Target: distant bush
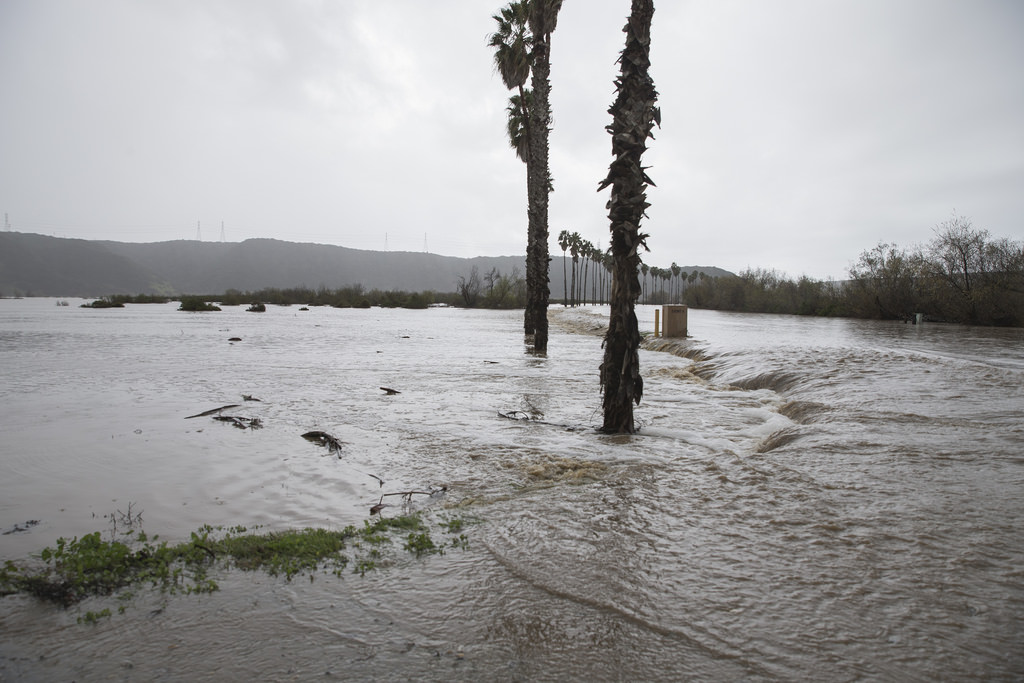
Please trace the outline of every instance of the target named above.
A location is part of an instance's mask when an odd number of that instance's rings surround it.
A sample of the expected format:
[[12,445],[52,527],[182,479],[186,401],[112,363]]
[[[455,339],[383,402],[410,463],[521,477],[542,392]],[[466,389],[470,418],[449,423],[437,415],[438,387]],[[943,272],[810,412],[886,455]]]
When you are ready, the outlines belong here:
[[221,311],[221,308],[210,303],[201,297],[197,296],[186,296],[181,298],[181,304],[178,310],[192,312],[217,311]]
[[113,308],[124,308],[124,303],[108,296],[104,298],[95,300],[91,303],[83,304],[79,307],[86,308],[94,308],[98,309]]

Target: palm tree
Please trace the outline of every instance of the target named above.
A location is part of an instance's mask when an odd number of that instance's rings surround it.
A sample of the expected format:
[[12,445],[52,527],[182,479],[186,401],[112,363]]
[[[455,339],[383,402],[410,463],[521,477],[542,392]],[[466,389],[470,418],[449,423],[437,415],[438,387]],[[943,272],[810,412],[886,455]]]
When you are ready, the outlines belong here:
[[591,255],[594,248],[593,244],[588,240],[583,240],[580,249],[580,253],[583,260],[582,267],[583,271],[582,276],[581,297],[582,305],[586,306],[587,294],[587,279],[589,271],[589,264],[591,260]]
[[645,263],[641,263],[641,269],[644,277],[643,284],[644,302],[649,304],[650,300],[649,295],[647,292],[647,276],[651,268]]
[[602,285],[602,293],[601,300],[602,304],[607,302],[607,298],[610,290],[610,285],[609,281],[613,270],[614,260],[611,254],[609,249],[609,251],[605,251],[602,257],[602,263],[604,271],[604,279]]
[[[519,91],[510,98],[508,131],[510,143],[527,166],[528,216],[528,233],[526,266],[527,300],[524,315],[524,333],[533,336],[535,352],[546,352],[548,334],[547,308],[550,297],[548,271],[548,198],[552,185],[548,162],[550,45],[550,36],[556,26],[562,0],[520,0],[512,2],[493,17],[498,28],[489,38],[489,46],[495,49],[495,65],[507,89]],[[532,74],[532,91],[524,88]]]
[[578,263],[582,241],[580,234],[574,231],[569,237],[569,247],[572,258],[572,301],[571,305],[575,307],[578,301],[577,273]]
[[640,161],[654,125],[660,122],[660,110],[656,107],[657,93],[649,73],[650,32],[654,0],[632,0],[630,17],[623,30],[626,34],[625,47],[619,60],[620,76],[616,81],[617,97],[609,111],[614,120],[607,128],[612,137],[613,159],[607,177],[599,184],[599,190],[612,186],[609,208],[611,244],[614,266],[609,326],[605,338],[605,354],[599,371],[603,397],[603,431],[607,433],[634,433],[633,405],[640,402],[643,391],[638,352],[640,341],[635,305],[640,293],[638,273],[640,261],[639,249],[646,249],[646,235],[640,232],[640,220],[647,215],[646,188],[652,183]]
[[532,73],[531,88],[534,96],[529,111],[529,145],[533,172],[528,175],[529,228],[527,258],[533,258],[531,293],[534,298],[526,304],[533,307],[534,349],[536,353],[545,353],[548,339],[547,309],[550,295],[548,272],[548,197],[551,187],[548,156],[549,148],[550,113],[549,99],[550,87],[550,51],[551,35],[556,27],[562,0],[524,0],[528,7],[528,22],[532,40]]
[[558,243],[563,251],[563,305],[564,307],[568,305],[568,291],[566,275],[566,252],[569,246],[570,240],[570,233],[566,230],[562,230],[559,234],[558,239]]
[[591,301],[592,305],[596,305],[598,301],[601,278],[601,271],[600,271],[602,252],[599,247],[594,247],[591,252],[590,259],[594,263],[595,269],[592,279],[592,292]]

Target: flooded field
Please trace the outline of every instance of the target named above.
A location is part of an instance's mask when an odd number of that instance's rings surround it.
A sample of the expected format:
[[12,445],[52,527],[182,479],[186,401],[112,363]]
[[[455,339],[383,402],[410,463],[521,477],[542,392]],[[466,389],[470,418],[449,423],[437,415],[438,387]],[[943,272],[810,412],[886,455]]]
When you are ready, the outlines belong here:
[[[202,525],[261,525],[267,529],[361,525],[384,492],[447,487],[443,495],[415,497],[412,507],[431,522],[462,518],[469,547],[419,558],[398,554],[379,571],[289,581],[260,573],[222,572],[213,595],[169,597],[140,590],[127,611],[93,625],[77,624],[80,611],[111,603],[99,597],[67,611],[20,595],[0,598],[0,677],[5,680],[394,679],[447,680],[1021,680],[1024,662],[1024,331],[690,311],[689,340],[651,344],[640,354],[645,387],[638,436],[600,436],[598,369],[605,309],[551,310],[552,334],[546,358],[530,355],[522,341],[521,311],[270,309],[261,315],[234,308],[211,314],[181,314],[175,304],[92,310],[29,299],[0,301],[0,532],[0,560],[26,561],[55,540],[110,529],[110,516],[141,511],[146,532],[177,542]],[[264,425],[256,431],[187,416],[227,404]],[[311,429],[329,432],[344,443],[339,457],[300,437]],[[653,329],[653,308],[640,308],[641,328]]]

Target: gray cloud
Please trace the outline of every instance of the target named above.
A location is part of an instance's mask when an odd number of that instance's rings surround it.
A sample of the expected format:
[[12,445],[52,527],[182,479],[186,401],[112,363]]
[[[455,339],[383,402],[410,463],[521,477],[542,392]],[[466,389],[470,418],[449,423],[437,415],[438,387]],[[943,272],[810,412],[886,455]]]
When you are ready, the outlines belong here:
[[[14,229],[73,237],[143,241],[194,238],[200,220],[204,239],[217,239],[223,219],[229,241],[260,236],[382,249],[421,250],[425,234],[431,251],[462,256],[524,252],[525,171],[504,140],[506,91],[493,71],[486,40],[497,7],[471,0],[286,3],[243,0],[161,2],[8,0],[0,5],[0,90],[4,103],[0,142],[0,210],[9,212]],[[1017,36],[1024,14],[1021,4],[989,0],[969,3],[926,0],[836,2],[726,0],[660,4],[655,16],[651,64],[665,118],[648,153],[652,179],[648,262],[778,268],[791,274],[843,277],[848,263],[880,240],[920,243],[955,209],[998,235],[1024,240],[1024,46]],[[611,158],[606,126],[628,2],[565,2],[553,43],[552,233],[568,228],[607,244],[606,193],[595,192]]]

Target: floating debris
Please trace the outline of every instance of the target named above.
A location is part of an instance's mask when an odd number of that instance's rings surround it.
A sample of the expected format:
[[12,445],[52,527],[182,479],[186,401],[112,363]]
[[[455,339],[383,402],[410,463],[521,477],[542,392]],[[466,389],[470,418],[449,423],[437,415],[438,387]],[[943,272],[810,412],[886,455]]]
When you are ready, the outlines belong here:
[[501,417],[512,420],[531,420],[535,418],[529,414],[523,411],[519,411],[515,410],[507,413],[503,413],[498,410],[498,415]]
[[336,452],[342,450],[342,443],[335,437],[323,431],[312,431],[302,434],[302,437],[310,441],[327,448],[329,452]]
[[241,429],[259,429],[263,427],[262,421],[259,417],[252,418],[236,416],[216,415],[213,419],[220,421],[231,423],[234,426]]
[[242,338],[238,337],[232,337],[227,340],[230,342],[241,342],[242,340]]
[[40,520],[28,520],[22,524],[17,524],[3,531],[1,535],[8,535],[16,533],[22,533],[39,524]]
[[436,487],[432,486],[429,491],[422,491],[414,490],[382,494],[378,503],[371,507],[370,512],[371,516],[375,514],[379,514],[383,508],[391,506],[383,502],[385,497],[394,496],[401,496],[403,500],[403,506],[410,504],[412,500],[412,495],[425,495],[431,497],[436,497],[444,494],[447,490],[447,486],[442,486]]
[[217,414],[224,410],[237,407],[241,404],[230,404],[209,410],[193,415],[188,416],[183,419],[190,419],[198,417],[202,417]]
[[244,401],[262,402],[261,399],[255,397],[251,395],[246,394],[242,394],[242,397]]
[[381,387],[379,388],[383,391],[388,395],[393,395],[400,394],[401,392],[391,388],[385,387]]

